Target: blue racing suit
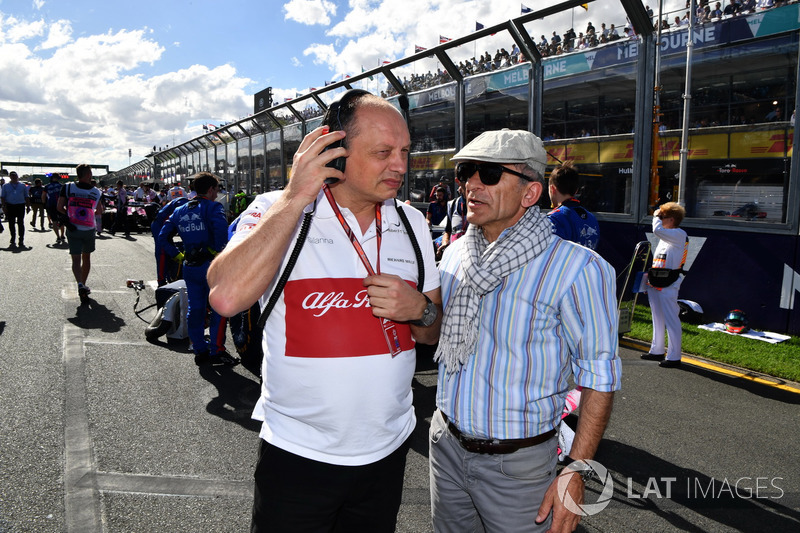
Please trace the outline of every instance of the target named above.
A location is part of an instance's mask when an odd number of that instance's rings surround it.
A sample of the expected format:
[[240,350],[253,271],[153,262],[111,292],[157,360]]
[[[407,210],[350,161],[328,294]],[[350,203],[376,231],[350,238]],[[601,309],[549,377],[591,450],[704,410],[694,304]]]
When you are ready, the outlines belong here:
[[599,226],[595,216],[580,205],[580,201],[574,198],[563,201],[560,206],[547,214],[554,229],[554,233],[563,239],[578,243],[585,247],[596,250],[599,239]]
[[169,202],[159,210],[151,225],[151,234],[155,241],[155,255],[157,267],[157,277],[158,287],[173,281],[180,279],[180,265],[172,260],[170,256],[167,255],[162,246],[159,245],[159,234],[164,224],[176,208],[188,202],[188,199],[183,196]]
[[[214,256],[224,248],[228,240],[227,232],[228,226],[223,207],[220,203],[199,196],[177,207],[164,223],[158,235],[157,243],[169,257],[183,262],[183,274],[187,289],[188,303],[187,323],[189,335],[195,355],[207,352],[213,357],[217,353],[225,351],[225,332],[227,321],[211,308],[210,312],[209,329],[211,342],[206,341],[204,334],[209,292],[206,276],[210,263]],[[180,235],[185,250],[182,254],[171,240],[176,232]]]

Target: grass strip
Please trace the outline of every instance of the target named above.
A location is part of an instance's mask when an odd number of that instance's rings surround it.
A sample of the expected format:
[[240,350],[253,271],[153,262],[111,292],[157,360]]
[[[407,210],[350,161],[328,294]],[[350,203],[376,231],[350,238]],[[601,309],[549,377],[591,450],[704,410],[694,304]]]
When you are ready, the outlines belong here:
[[[723,333],[703,330],[692,324],[682,323],[682,352],[697,355],[713,360],[796,382],[800,382],[800,339],[793,337],[786,341],[774,344]],[[637,306],[634,310],[632,329],[626,336],[648,342],[652,339],[652,320],[649,307]]]

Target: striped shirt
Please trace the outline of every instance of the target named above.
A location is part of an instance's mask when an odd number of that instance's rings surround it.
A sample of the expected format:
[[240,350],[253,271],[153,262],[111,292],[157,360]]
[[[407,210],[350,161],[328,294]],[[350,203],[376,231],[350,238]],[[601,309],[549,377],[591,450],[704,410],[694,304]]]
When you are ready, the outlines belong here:
[[[494,291],[483,296],[480,302],[477,353],[471,355],[460,371],[448,373],[440,364],[436,404],[463,433],[482,439],[512,439],[532,437],[553,429],[559,423],[572,374],[576,384],[599,391],[607,392],[619,389],[621,380],[621,364],[618,354],[616,283],[614,269],[594,251],[554,236],[547,249],[521,269],[509,275]],[[463,239],[459,239],[447,250],[440,265],[444,311],[462,276],[460,256]]]

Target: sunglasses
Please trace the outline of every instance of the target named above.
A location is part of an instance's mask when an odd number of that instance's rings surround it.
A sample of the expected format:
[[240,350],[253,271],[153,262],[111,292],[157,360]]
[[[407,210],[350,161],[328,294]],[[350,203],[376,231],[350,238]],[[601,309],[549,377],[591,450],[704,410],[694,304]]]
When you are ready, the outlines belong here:
[[465,184],[477,172],[482,183],[488,186],[496,185],[500,180],[504,171],[513,174],[528,181],[534,181],[530,177],[496,163],[474,163],[467,162],[463,163],[458,163],[456,169],[456,176],[458,180]]

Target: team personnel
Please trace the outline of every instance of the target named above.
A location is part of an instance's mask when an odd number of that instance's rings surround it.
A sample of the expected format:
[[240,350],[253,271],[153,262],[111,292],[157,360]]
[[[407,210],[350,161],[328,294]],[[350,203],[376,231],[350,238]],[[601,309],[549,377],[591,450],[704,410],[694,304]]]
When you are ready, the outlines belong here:
[[148,220],[151,224],[160,206],[159,196],[157,192],[151,189],[149,182],[144,181],[134,193],[134,201],[145,203],[144,207]]
[[158,195],[155,191],[151,189],[149,182],[142,182],[140,186],[134,193],[134,201],[140,202],[144,202],[149,203],[158,202]]
[[123,180],[118,180],[116,183],[116,188],[114,191],[114,202],[116,209],[116,213],[113,225],[109,232],[111,235],[115,235],[117,231],[124,231],[125,237],[130,237],[130,234],[128,226],[128,207],[130,194],[128,192],[125,188]]
[[593,250],[597,248],[599,237],[599,226],[595,216],[583,207],[575,196],[579,186],[579,173],[569,160],[561,165],[554,168],[549,179],[549,193],[553,209],[548,216],[554,228],[554,233],[560,237],[582,245]]
[[69,245],[69,250],[72,260],[72,271],[78,286],[78,294],[82,301],[86,301],[91,291],[86,284],[91,266],[91,254],[95,249],[96,230],[95,215],[102,215],[104,209],[101,200],[101,191],[91,185],[92,171],[90,165],[82,164],[76,167],[78,182],[66,184],[61,190],[57,206],[58,212],[67,216],[68,220],[66,235]]
[[469,224],[466,217],[466,203],[464,185],[456,177],[457,191],[457,197],[449,201],[447,205],[447,222],[437,250],[437,259],[441,259],[441,255],[450,243],[463,236]]
[[44,187],[40,178],[36,178],[34,181],[34,185],[28,190],[30,201],[30,205],[32,213],[31,226],[35,229],[37,214],[40,221],[40,229],[44,232],[44,216],[45,212],[43,198]]
[[[581,518],[565,506],[564,491],[576,502],[583,502],[584,483],[577,470],[593,457],[610,415],[614,391],[620,387],[621,364],[618,355],[615,273],[611,266],[591,250],[554,236],[550,222],[536,204],[543,192],[547,155],[540,139],[528,131],[504,130],[481,133],[454,156],[457,178],[466,186],[468,231],[448,247],[440,263],[444,314],[440,341],[435,357],[439,364],[436,410],[431,423],[429,452],[433,525],[436,532],[458,533],[475,530],[479,522],[487,532],[572,532]],[[557,433],[570,380],[583,387],[579,422],[571,452],[579,464],[556,477]]]
[[[17,172],[13,171],[9,173],[9,182],[4,184],[0,190],[0,198],[2,202],[2,208],[9,226],[11,236],[10,247],[15,248],[18,244],[20,248],[25,248],[24,241],[25,228],[24,225],[24,217],[26,213],[26,209],[30,212],[30,201],[28,189],[24,184],[20,182]],[[19,238],[16,243],[17,231],[19,234]]]
[[42,196],[47,214],[56,237],[56,245],[66,242],[65,235],[65,226],[61,223],[57,208],[59,195],[62,188],[59,175],[53,172],[50,177],[50,182],[44,188]]
[[176,182],[174,186],[168,190],[168,200],[170,201],[182,197],[187,197],[186,191],[181,186],[180,182]]
[[[219,188],[219,178],[208,172],[202,172],[195,175],[196,198],[176,208],[159,231],[158,244],[169,256],[182,265],[188,295],[188,329],[196,364],[234,365],[240,362],[224,349],[227,320],[211,308],[209,322],[210,342],[205,339],[205,326],[208,307],[209,287],[206,276],[211,261],[227,244],[227,224],[222,205],[215,201]],[[183,253],[171,242],[176,233],[180,235],[184,249]]]
[[[688,250],[688,237],[685,231],[679,227],[685,215],[685,208],[674,202],[667,202],[654,212],[652,223],[653,234],[659,239],[653,255],[652,268],[674,270],[674,281],[666,286],[655,286],[657,281],[649,278],[646,288],[653,321],[653,331],[651,345],[648,354],[642,354],[641,359],[660,361],[659,366],[667,368],[680,367],[681,359],[682,328],[679,316],[678,293],[684,276],[682,272]],[[667,335],[665,340],[665,328]],[[667,339],[668,345],[664,344]]]
[[[263,332],[262,393],[252,417],[262,421],[260,457],[256,466],[252,532],[338,531],[393,532],[401,499],[408,440],[415,426],[411,387],[416,361],[415,342],[436,343],[439,326],[439,283],[429,229],[421,212],[394,200],[407,168],[410,137],[403,117],[391,104],[365,91],[352,90],[330,107],[323,126],[305,136],[294,157],[292,178],[284,190],[259,195],[244,212],[231,243],[210,268],[211,305],[227,316],[249,309],[259,298],[263,306],[274,292],[276,301]],[[345,156],[343,172],[325,165]],[[274,289],[282,278],[287,282],[280,293]],[[323,188],[326,178],[338,180]],[[297,249],[297,262],[289,261]]]
[[176,208],[188,202],[189,198],[178,198],[171,201],[159,210],[151,224],[151,233],[155,242],[155,254],[157,269],[157,280],[158,286],[162,286],[180,278],[180,267],[182,266],[171,259],[159,243],[159,234],[165,222],[172,214]]

